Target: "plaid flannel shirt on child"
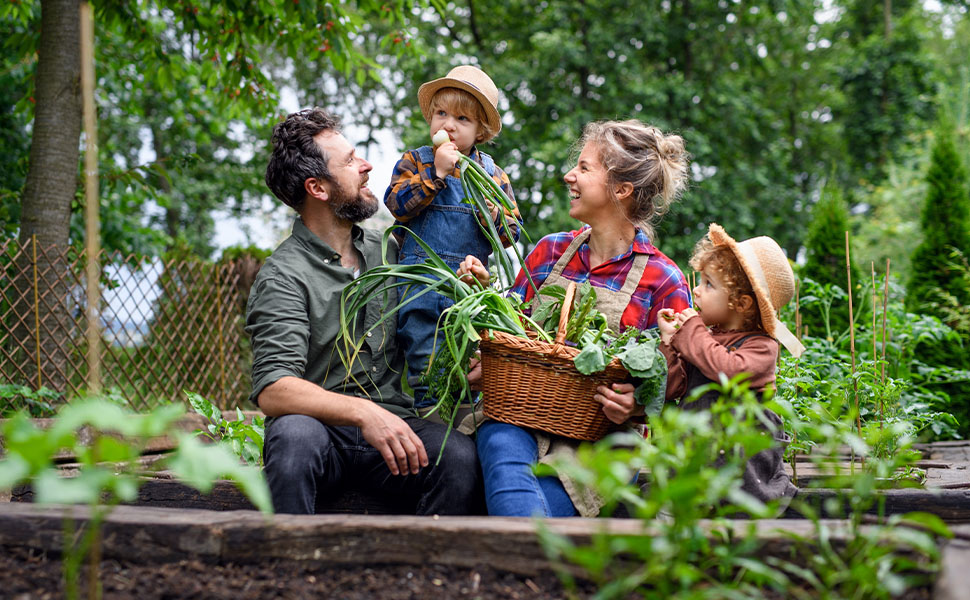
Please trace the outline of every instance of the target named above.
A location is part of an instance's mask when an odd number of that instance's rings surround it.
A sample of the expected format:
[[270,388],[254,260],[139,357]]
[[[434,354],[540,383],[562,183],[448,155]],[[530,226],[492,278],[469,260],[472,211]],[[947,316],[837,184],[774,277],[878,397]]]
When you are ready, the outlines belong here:
[[[434,162],[422,163],[415,150],[406,151],[395,167],[389,189],[385,197],[385,204],[396,220],[396,224],[405,224],[424,210],[433,200],[437,192],[445,186],[445,179],[437,177]],[[519,222],[521,218],[516,204],[508,175],[496,163],[493,179],[507,195],[515,210],[511,212],[503,209],[508,221],[513,241],[519,238]],[[512,242],[507,238],[500,214],[494,224],[499,233],[503,246],[508,247]],[[473,148],[469,158],[482,165],[477,148]],[[487,227],[484,215],[478,215],[483,225]],[[459,168],[451,174],[455,177],[459,177]]]

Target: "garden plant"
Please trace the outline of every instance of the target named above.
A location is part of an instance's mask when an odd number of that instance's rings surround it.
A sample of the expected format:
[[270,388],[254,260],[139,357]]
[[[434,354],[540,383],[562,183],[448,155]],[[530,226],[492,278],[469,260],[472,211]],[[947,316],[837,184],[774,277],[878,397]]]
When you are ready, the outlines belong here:
[[[87,598],[100,598],[97,570],[100,562],[100,525],[116,504],[135,501],[147,470],[166,468],[185,483],[203,492],[209,491],[217,480],[225,478],[235,482],[260,511],[272,513],[269,492],[260,472],[244,464],[222,444],[203,444],[190,434],[179,431],[175,424],[185,411],[181,404],[167,404],[145,414],[135,414],[110,400],[93,396],[63,406],[47,429],[38,428],[26,412],[19,412],[3,424],[4,455],[0,462],[0,490],[9,490],[21,483],[30,484],[38,504],[87,504],[90,510],[88,526],[79,531],[67,520],[62,548],[65,591],[68,598],[78,598],[78,571],[84,556],[90,557]],[[177,442],[177,448],[162,460],[145,467],[138,461],[149,440],[163,435],[173,436]],[[57,466],[56,459],[64,455],[74,457],[79,464],[76,476],[65,476]]]
[[[879,500],[877,493],[882,481],[910,464],[914,455],[906,451],[913,438],[901,430],[870,431],[867,439],[856,437],[852,418],[798,422],[803,430],[812,429],[816,442],[816,461],[830,461],[849,444],[869,460],[851,477],[844,522],[824,521],[815,509],[795,499],[791,507],[806,516],[813,526],[809,534],[758,527],[758,520],[778,514],[785,507],[775,503],[764,504],[740,490],[743,459],[773,443],[759,426],[762,407],[740,376],[730,381],[725,379],[697,391],[718,390],[722,398],[706,413],[685,412],[672,405],[650,421],[650,437],[615,437],[580,449],[578,462],[559,462],[553,467],[606,498],[608,511],[622,504],[642,525],[637,535],[614,534],[605,529],[593,535],[589,544],[577,544],[537,523],[545,549],[561,566],[558,572],[567,586],[573,585],[575,569],[598,585],[597,598],[752,598],[772,594],[794,598],[889,598],[916,586],[927,586],[939,568],[938,538],[952,535],[937,516],[920,513],[893,516],[882,524],[871,524],[864,514]],[[882,458],[871,452],[881,435],[894,436],[897,452]],[[797,418],[794,408],[778,397],[763,404],[789,419]],[[765,552],[764,536],[776,536],[788,541],[784,551]],[[642,490],[637,484],[635,474],[643,468],[648,478]]]

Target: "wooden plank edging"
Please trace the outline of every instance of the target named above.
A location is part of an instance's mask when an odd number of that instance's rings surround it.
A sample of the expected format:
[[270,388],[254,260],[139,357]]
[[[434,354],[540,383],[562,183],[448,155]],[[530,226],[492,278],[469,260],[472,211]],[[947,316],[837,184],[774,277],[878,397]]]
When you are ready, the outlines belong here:
[[[882,490],[878,493],[884,501],[883,512],[887,515],[902,514],[910,512],[925,512],[937,515],[946,522],[951,524],[970,523],[970,489],[913,488]],[[836,500],[842,508],[843,514],[847,513],[849,490],[842,490],[822,488],[800,488],[792,505],[788,507],[785,514],[786,518],[803,518],[802,514],[797,511],[799,501],[803,501],[821,512],[827,500]],[[867,513],[878,514],[881,508],[877,503]],[[827,517],[843,516],[826,514]]]
[[[955,539],[947,542],[942,549],[940,574],[935,584],[933,598],[937,600],[964,600],[970,596],[970,541],[959,539]],[[970,527],[964,530],[970,535]]]
[[[104,519],[102,555],[106,558],[118,558],[134,562],[154,563],[196,559],[214,562],[248,563],[269,559],[316,561],[331,564],[442,564],[467,567],[485,564],[502,571],[529,575],[550,569],[549,562],[536,536],[536,521],[528,518],[331,515],[263,515],[249,511],[228,512],[119,506]],[[64,517],[86,522],[89,512],[85,506],[42,506],[19,503],[0,505],[0,546],[21,546],[56,554],[61,550]],[[789,533],[812,537],[815,531],[811,522],[783,520],[735,521],[728,524],[740,536],[753,527],[761,543],[759,554],[781,556],[793,547]],[[544,519],[545,527],[585,544],[595,532],[604,531],[627,535],[651,535],[651,526],[635,519]],[[846,540],[845,521],[824,520],[833,544]],[[718,524],[704,520],[700,526],[708,532]]]

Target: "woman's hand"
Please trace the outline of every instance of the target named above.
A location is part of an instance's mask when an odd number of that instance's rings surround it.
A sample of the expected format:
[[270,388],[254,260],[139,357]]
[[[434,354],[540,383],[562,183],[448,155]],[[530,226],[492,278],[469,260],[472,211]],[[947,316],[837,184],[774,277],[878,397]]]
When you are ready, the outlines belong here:
[[611,387],[603,386],[598,386],[594,400],[603,404],[603,412],[611,422],[618,424],[624,423],[632,416],[644,414],[644,408],[636,403],[633,395],[635,388],[632,383],[614,383]]
[[670,308],[664,308],[659,311],[657,323],[661,338],[662,343],[666,345],[670,344],[671,339],[679,327],[674,310]]
[[471,255],[466,255],[456,272],[460,280],[470,283],[476,280],[484,287],[487,287],[489,283],[489,274],[487,270],[479,259]]

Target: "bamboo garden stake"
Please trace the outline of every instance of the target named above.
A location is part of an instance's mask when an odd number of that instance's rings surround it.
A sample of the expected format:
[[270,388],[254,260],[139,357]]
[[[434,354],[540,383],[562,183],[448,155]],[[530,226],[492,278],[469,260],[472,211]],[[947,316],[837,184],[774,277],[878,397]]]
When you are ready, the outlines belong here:
[[[870,261],[871,272],[872,294],[872,348],[873,376],[875,381],[877,366],[877,341],[876,337],[877,317],[877,292],[874,265],[874,261]],[[883,398],[881,393],[878,398],[878,405],[880,425],[880,430],[883,429]]]
[[[101,390],[100,331],[100,231],[96,113],[94,94],[95,81],[94,66],[94,30],[92,9],[89,3],[83,1],[80,5],[80,29],[81,79],[85,140],[85,210],[87,263],[86,267],[87,307],[87,358],[88,368],[87,385],[89,393],[98,394]],[[98,573],[101,560],[101,531],[96,531],[89,558],[88,598],[101,598],[101,585]]]
[[890,259],[886,258],[886,271],[884,284],[883,305],[882,334],[881,365],[881,384],[885,384],[885,363],[887,339],[887,311],[889,287],[890,267]]
[[852,298],[853,298],[851,275],[850,237],[848,231],[845,231],[846,264],[849,311],[850,346],[851,364],[851,375],[853,382],[853,393],[858,436],[862,438],[861,429],[861,417],[859,412],[858,395],[858,383],[855,376],[856,357],[855,352],[854,319]]
[[100,289],[99,285],[100,225],[99,214],[97,136],[94,97],[94,49],[93,18],[91,6],[85,2],[80,5],[81,39],[81,75],[85,138],[85,206],[87,267],[86,271],[87,307],[88,376],[87,381],[89,392],[97,394],[101,389],[100,336]]

